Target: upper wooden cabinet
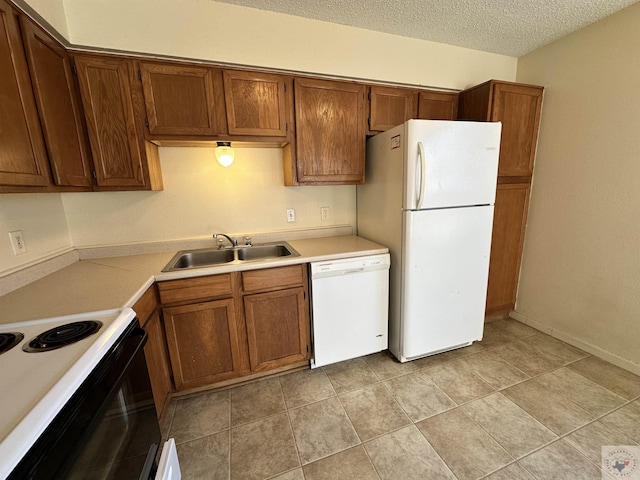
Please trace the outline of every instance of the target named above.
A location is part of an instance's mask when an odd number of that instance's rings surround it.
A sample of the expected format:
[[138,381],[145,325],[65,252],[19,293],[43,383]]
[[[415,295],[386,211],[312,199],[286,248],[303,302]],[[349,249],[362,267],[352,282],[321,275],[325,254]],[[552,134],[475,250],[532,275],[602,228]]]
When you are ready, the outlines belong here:
[[225,70],[223,73],[228,135],[287,137],[289,132],[290,112],[292,108],[292,99],[291,78],[285,76],[260,72]]
[[[26,186],[36,186],[43,187],[51,184],[46,150],[41,129],[24,52],[16,13],[6,1],[0,0],[0,95],[1,99],[0,116],[0,185],[17,187]],[[13,191],[4,189],[0,186],[0,191]]]
[[29,69],[47,149],[54,184],[59,186],[84,187],[88,190],[92,187],[92,169],[86,132],[79,91],[69,56],[64,47],[38,26],[26,17],[22,16],[20,20]]
[[402,88],[375,86],[371,86],[369,93],[369,106],[370,110],[369,121],[369,130],[371,133],[380,132],[387,130],[403,123],[407,120],[417,118],[418,112],[418,98],[415,90],[406,88]]
[[285,152],[284,165],[285,185],[311,185],[360,184],[364,182],[365,140],[366,131],[365,106],[366,86],[362,84],[305,78],[295,78],[294,86],[296,129],[295,140],[295,160]]
[[144,140],[143,126],[140,121],[142,105],[141,93],[138,89],[132,61],[114,56],[100,56],[76,55],[75,60],[96,174],[96,180],[100,189],[127,190],[162,190],[162,183],[157,148]]
[[418,114],[417,118],[421,119],[440,120],[456,120],[458,108],[458,92],[425,91],[420,91],[418,101]]
[[533,169],[542,101],[543,88],[541,87],[492,80],[460,93],[458,119],[463,120],[502,121],[502,135],[498,176],[516,176],[531,177]]
[[217,111],[221,105],[222,80],[220,70],[207,67],[176,64],[150,63],[139,63],[140,78],[142,82],[149,131],[150,135],[174,135],[215,136],[223,131],[217,116]]

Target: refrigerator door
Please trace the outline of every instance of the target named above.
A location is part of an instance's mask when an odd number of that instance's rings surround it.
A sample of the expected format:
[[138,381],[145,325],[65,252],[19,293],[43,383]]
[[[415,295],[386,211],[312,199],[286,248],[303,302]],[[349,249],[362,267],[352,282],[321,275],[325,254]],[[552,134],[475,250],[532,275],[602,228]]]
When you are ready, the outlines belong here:
[[495,193],[501,130],[501,124],[497,122],[473,122],[455,121],[409,120],[405,125],[404,139],[401,133],[392,145],[402,142],[406,157],[406,173],[403,206],[403,210],[412,210],[493,204],[495,200]]
[[401,310],[401,361],[466,345],[482,338],[483,331],[493,214],[493,206],[472,207],[404,212],[404,245]]

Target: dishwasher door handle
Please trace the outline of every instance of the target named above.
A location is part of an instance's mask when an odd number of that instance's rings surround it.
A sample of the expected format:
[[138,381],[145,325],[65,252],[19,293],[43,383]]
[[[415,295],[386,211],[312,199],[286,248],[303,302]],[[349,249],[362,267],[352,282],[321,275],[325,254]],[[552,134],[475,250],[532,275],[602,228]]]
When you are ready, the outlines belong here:
[[357,273],[361,273],[364,272],[364,268],[359,268],[357,269],[345,270],[341,272],[343,276],[344,275]]

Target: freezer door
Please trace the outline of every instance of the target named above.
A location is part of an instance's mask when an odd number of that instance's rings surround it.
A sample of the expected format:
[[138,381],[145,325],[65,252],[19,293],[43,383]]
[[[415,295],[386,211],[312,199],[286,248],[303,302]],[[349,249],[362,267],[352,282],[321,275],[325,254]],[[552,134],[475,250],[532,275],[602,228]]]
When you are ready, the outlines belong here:
[[501,129],[500,122],[482,122],[410,120],[406,124],[406,136],[396,141],[406,141],[406,172],[403,208],[409,210],[475,205],[494,204],[495,196]]
[[404,212],[405,239],[404,244],[402,297],[401,304],[401,350],[401,361],[461,346],[482,338],[484,321],[493,213],[493,206],[484,206],[410,212]]

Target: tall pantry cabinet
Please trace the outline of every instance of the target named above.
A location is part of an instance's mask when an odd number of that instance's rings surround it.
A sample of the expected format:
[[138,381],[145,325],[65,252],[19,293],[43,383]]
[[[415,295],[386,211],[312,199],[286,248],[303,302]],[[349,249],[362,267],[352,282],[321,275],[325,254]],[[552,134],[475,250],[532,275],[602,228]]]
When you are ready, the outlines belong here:
[[506,315],[515,305],[527,216],[528,206],[540,117],[543,91],[542,87],[492,80],[459,93],[458,120],[502,121],[502,132],[490,263],[486,311],[488,317]]

